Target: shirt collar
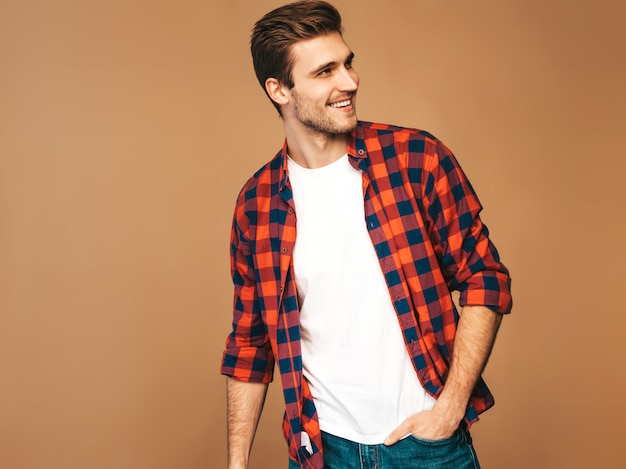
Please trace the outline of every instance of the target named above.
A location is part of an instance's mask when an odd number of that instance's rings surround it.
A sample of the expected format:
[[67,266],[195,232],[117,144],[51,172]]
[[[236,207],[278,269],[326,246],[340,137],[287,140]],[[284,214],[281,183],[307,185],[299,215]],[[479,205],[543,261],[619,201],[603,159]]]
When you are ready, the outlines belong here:
[[[356,128],[351,133],[351,137],[348,143],[348,150],[347,152],[349,156],[360,160],[367,158],[367,152],[365,144],[363,127],[361,122],[359,121]],[[281,168],[280,189],[282,191],[287,181],[288,169],[287,171],[288,162],[287,141],[285,140],[280,155],[281,160],[280,165]]]
[[356,128],[352,132],[351,138],[348,145],[348,152],[349,156],[359,159],[363,159],[367,158],[367,153],[364,136],[364,131],[362,123],[359,121]]

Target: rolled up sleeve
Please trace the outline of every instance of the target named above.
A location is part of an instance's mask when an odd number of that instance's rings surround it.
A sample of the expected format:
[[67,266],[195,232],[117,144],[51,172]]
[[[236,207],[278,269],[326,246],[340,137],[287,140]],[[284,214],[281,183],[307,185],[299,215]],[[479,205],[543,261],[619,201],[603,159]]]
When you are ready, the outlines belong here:
[[226,340],[226,345],[223,355],[220,373],[241,381],[261,382],[268,383],[273,379],[274,361],[266,326],[263,320],[250,242],[246,237],[237,216],[237,208],[231,234],[231,271],[234,287],[233,314],[232,330]]
[[428,166],[423,183],[426,189],[425,198],[427,212],[431,222],[430,235],[450,290],[460,290],[459,306],[474,305],[485,306],[499,313],[505,314],[510,312],[512,307],[511,282],[509,271],[500,260],[499,253],[489,238],[488,229],[479,217],[482,207],[469,181],[453,155],[442,143],[438,141],[433,155],[428,160]]

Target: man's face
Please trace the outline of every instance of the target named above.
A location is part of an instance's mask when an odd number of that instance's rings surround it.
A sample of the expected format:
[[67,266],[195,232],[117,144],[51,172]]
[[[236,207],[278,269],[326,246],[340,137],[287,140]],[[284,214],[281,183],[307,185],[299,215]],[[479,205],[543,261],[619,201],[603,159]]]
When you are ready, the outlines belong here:
[[329,136],[348,133],[356,127],[357,121],[355,102],[359,81],[358,76],[352,65],[354,55],[339,33],[329,33],[315,38],[298,42],[292,46],[293,61],[292,80],[294,86],[290,91],[291,100],[283,109],[284,119],[292,119],[294,124],[304,126],[308,131]]

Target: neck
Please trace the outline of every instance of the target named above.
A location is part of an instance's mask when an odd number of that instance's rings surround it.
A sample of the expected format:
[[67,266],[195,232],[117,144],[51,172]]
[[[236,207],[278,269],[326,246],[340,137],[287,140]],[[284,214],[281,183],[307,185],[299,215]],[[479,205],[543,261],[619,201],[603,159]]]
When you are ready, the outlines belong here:
[[301,128],[295,129],[285,123],[285,131],[289,155],[297,164],[304,167],[313,169],[325,166],[338,160],[347,152],[350,133],[340,134],[328,134],[316,132],[306,128]]

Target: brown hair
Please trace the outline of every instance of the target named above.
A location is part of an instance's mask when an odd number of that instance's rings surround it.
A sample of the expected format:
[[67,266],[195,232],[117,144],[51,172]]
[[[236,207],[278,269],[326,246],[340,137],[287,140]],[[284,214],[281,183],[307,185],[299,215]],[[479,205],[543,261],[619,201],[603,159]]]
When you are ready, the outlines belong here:
[[[291,88],[294,86],[291,75],[293,64],[293,58],[291,54],[291,46],[298,41],[311,38],[331,32],[337,32],[342,33],[343,29],[340,15],[336,8],[324,1],[314,0],[304,0],[282,6],[268,13],[255,24],[251,37],[251,50],[254,68],[258,80],[265,92],[265,83],[268,78],[275,78],[281,83]],[[272,101],[274,105],[280,113],[280,106]]]

